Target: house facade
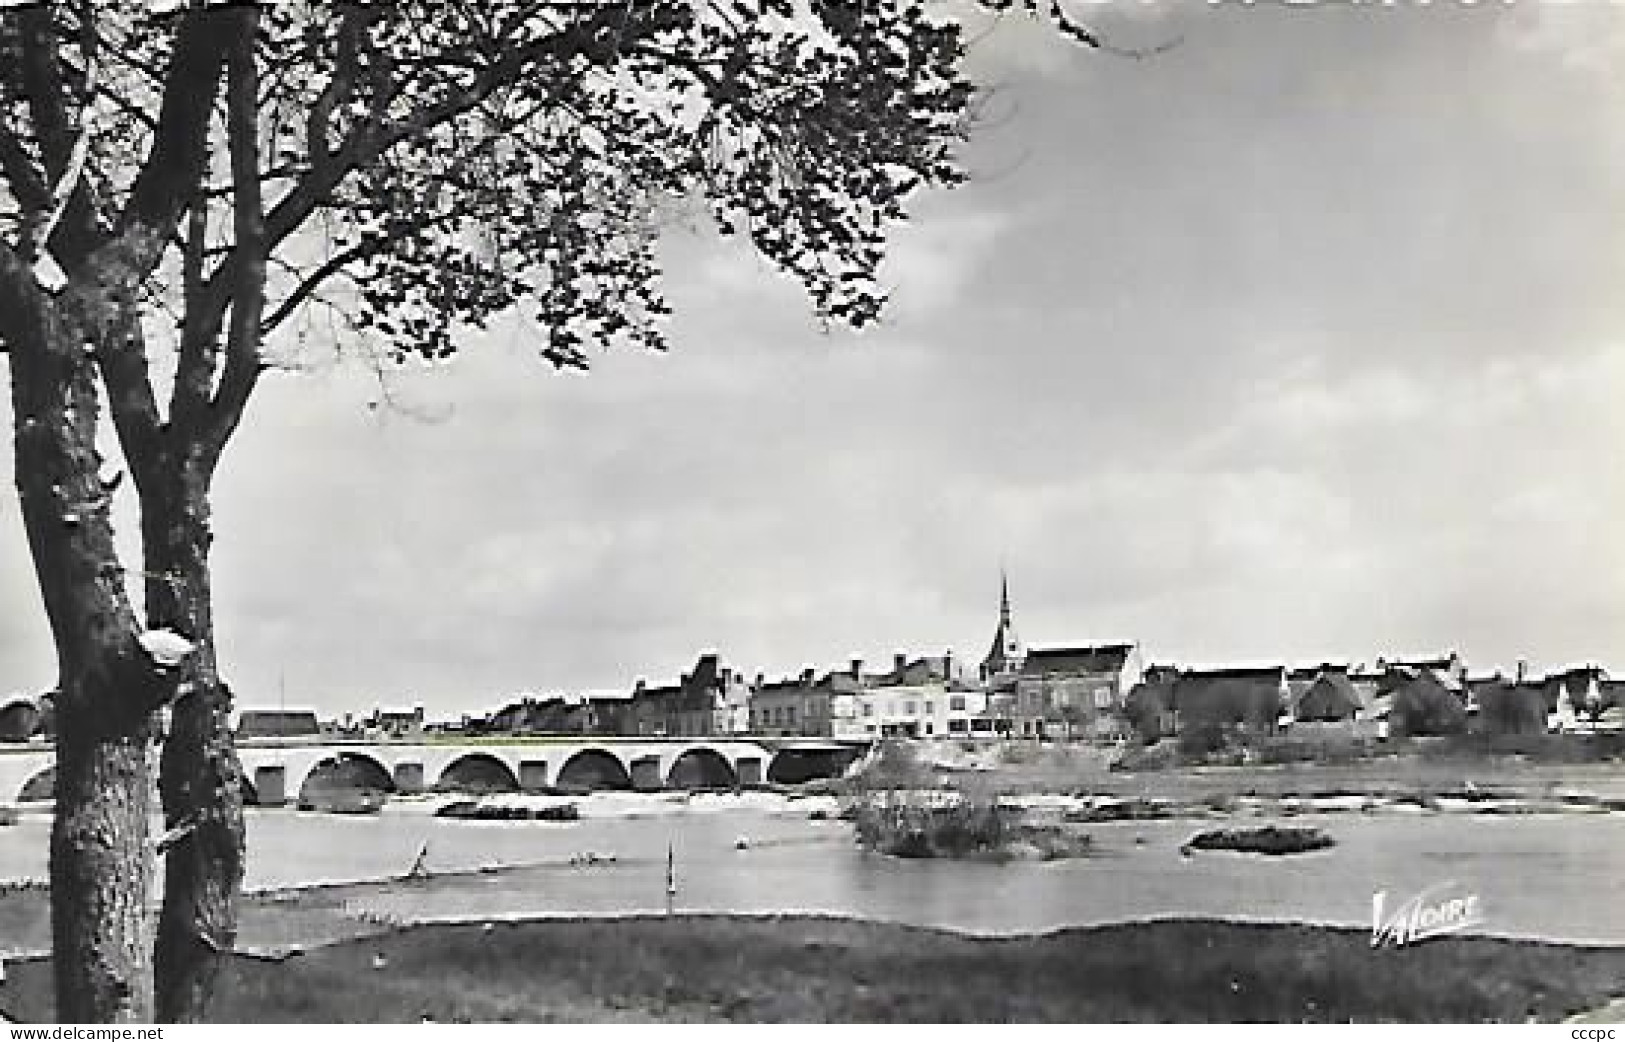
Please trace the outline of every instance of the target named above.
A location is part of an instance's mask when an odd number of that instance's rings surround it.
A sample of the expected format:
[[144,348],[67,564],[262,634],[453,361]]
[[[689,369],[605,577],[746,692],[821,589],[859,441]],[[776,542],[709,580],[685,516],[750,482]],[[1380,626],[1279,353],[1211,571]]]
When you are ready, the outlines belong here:
[[1181,732],[1194,727],[1235,728],[1254,733],[1271,733],[1275,731],[1282,712],[1290,697],[1286,668],[1279,666],[1244,666],[1181,670],[1172,685],[1172,705]]
[[846,670],[833,671],[820,678],[808,667],[798,677],[769,682],[759,679],[753,689],[749,713],[752,733],[773,736],[800,736],[852,740],[873,740],[885,737],[935,737],[992,734],[991,725],[978,724],[988,702],[985,691],[952,677],[952,655],[910,658],[899,652],[887,673],[866,672],[862,659],[854,659]]
[[490,734],[528,735],[614,735],[630,733],[630,698],[625,692],[559,692],[537,696],[528,695],[504,707],[484,720],[465,725],[464,730]]
[[748,709],[749,730],[752,734],[770,736],[833,737],[836,729],[835,720],[839,696],[857,690],[861,685],[861,662],[857,669],[858,677],[831,673],[818,680],[813,668],[805,668],[798,677],[766,682],[760,676],[751,691]]
[[1509,680],[1497,675],[1487,678],[1468,678],[1468,707],[1470,729],[1481,733],[1494,734],[1544,734],[1548,727],[1546,697],[1541,685]]
[[1020,737],[1081,737],[1095,739],[1119,739],[1127,736],[1129,729],[1124,713],[1127,694],[1141,679],[1143,668],[1137,643],[1117,643],[1047,648],[1028,648],[1015,683],[1014,734]]
[[834,736],[858,739],[872,739],[890,737],[928,738],[957,738],[990,737],[995,734],[995,722],[989,714],[990,699],[986,688],[940,679],[921,683],[878,686],[858,692],[854,698],[855,718],[843,722],[848,728]]
[[691,672],[682,675],[677,683],[652,687],[639,679],[633,690],[628,711],[630,733],[651,737],[705,737],[741,733],[749,729],[749,684],[729,667],[723,665],[717,653],[707,652],[700,656]]
[[409,740],[420,739],[424,734],[425,712],[420,704],[409,710],[399,710],[377,709],[360,723],[362,732],[366,736],[390,739]]

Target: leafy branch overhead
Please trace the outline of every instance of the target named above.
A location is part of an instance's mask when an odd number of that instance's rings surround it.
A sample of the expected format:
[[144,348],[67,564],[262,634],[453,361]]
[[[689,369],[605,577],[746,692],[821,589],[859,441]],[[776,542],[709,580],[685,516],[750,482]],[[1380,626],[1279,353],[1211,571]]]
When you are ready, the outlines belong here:
[[[885,299],[877,277],[886,235],[914,188],[962,181],[955,159],[976,94],[960,70],[966,44],[959,24],[923,3],[756,0],[536,3],[519,0],[425,0],[373,5],[295,2],[262,5],[251,23],[252,62],[232,64],[212,105],[198,178],[159,230],[164,246],[142,274],[149,314],[171,314],[195,399],[211,394],[230,423],[259,371],[258,340],[311,307],[324,307],[343,328],[383,340],[396,357],[444,358],[455,350],[454,331],[516,306],[547,331],[541,354],[558,367],[586,367],[589,344],[619,339],[664,347],[656,231],[666,210],[704,206],[724,234],[746,236],[765,257],[804,286],[820,319],[859,327],[876,319]],[[230,6],[153,5],[141,13],[78,2],[0,18],[0,235],[47,289],[58,292],[97,245],[126,225],[145,176],[162,150],[182,34],[240,15]],[[980,0],[980,7],[1044,18],[1087,45],[1100,43],[1057,5],[1028,0]],[[250,311],[258,315],[233,343],[215,343]]]

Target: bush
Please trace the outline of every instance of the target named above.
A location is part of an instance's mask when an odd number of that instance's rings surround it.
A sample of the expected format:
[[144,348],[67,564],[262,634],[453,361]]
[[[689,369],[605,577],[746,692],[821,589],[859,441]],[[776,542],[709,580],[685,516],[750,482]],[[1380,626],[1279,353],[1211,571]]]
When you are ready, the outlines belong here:
[[456,801],[441,807],[435,811],[435,817],[469,820],[523,821],[555,821],[568,822],[580,820],[579,810],[575,804],[560,804],[537,807],[481,804],[475,801]]
[[1299,763],[1351,763],[1370,757],[1378,748],[1375,741],[1361,738],[1319,735],[1311,737],[1276,737],[1263,740],[1256,747],[1258,762],[1268,765]]
[[910,858],[984,858],[998,860],[1025,857],[1047,860],[1079,856],[1090,851],[1090,837],[1078,831],[1054,825],[1044,826],[1025,823],[1020,810],[991,798],[969,798],[950,792],[937,802],[927,803],[909,799],[868,800],[849,809],[858,843],[866,849],[892,856]]
[[926,805],[904,801],[867,802],[855,808],[854,819],[857,841],[867,849],[899,857],[961,857],[1000,850],[1015,830],[1015,812],[992,801],[976,802],[962,800],[953,806]]
[[935,775],[920,763],[914,751],[909,745],[895,741],[883,741],[877,745],[867,762],[863,762],[856,772],[841,781],[841,788],[856,793],[929,787],[935,784]]
[[1542,763],[1599,763],[1625,758],[1625,732],[1608,732],[1588,734],[1501,734],[1479,731],[1454,736],[1446,740],[1417,746],[1416,751],[1429,759],[1446,759],[1492,755],[1521,755]]
[[1196,757],[1208,755],[1223,750],[1226,744],[1226,732],[1224,726],[1217,721],[1209,720],[1193,721],[1178,734],[1178,748],[1182,755]]
[[1264,826],[1259,828],[1210,830],[1194,836],[1181,847],[1181,853],[1187,854],[1193,850],[1224,850],[1271,855],[1302,853],[1331,847],[1336,843],[1330,836],[1318,828]]

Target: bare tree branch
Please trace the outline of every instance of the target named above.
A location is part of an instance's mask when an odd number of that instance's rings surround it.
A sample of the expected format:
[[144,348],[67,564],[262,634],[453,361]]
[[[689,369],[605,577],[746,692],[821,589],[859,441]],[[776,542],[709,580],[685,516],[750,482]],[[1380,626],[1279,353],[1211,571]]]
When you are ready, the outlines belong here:
[[236,427],[263,367],[260,358],[261,318],[264,307],[267,253],[258,150],[258,74],[254,43],[258,12],[253,6],[242,9],[238,35],[229,54],[227,72],[228,143],[233,180],[237,188],[233,209],[235,248],[240,260],[236,267],[237,283],[232,295],[231,315],[220,388],[213,402],[211,427],[205,448],[215,458]]

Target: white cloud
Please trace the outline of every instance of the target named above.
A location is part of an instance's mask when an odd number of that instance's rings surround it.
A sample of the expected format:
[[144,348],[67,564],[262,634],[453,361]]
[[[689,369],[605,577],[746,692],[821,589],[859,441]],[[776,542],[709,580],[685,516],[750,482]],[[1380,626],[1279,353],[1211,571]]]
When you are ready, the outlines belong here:
[[1618,85],[1625,70],[1625,5],[1615,2],[1565,2],[1558,0],[1545,2],[1508,6],[1501,24],[1501,37],[1515,49],[1556,59],[1562,68],[1598,76]]

